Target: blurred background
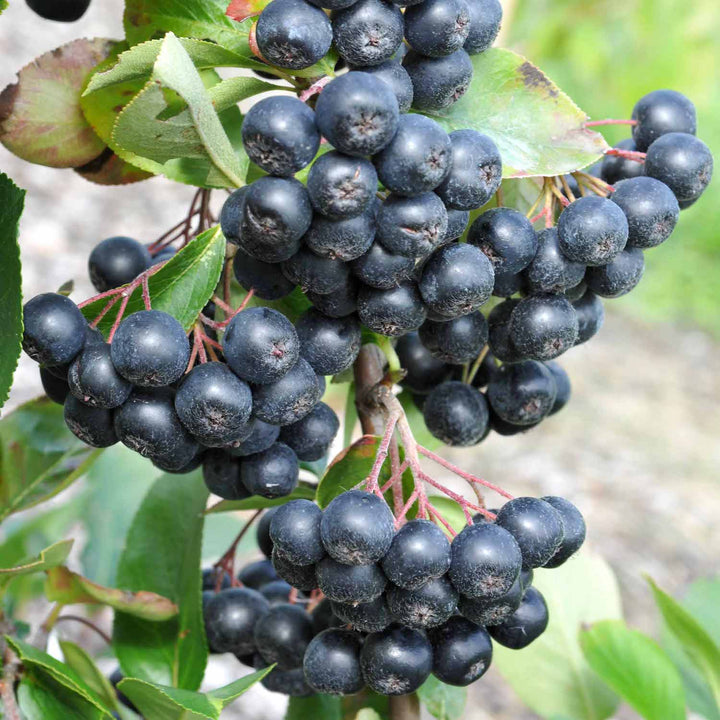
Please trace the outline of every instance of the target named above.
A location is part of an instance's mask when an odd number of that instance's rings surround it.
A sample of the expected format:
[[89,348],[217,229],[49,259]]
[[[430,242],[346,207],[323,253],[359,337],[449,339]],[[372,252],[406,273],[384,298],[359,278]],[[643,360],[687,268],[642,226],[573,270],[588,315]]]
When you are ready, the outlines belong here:
[[[564,494],[581,508],[589,522],[589,545],[609,561],[619,580],[627,622],[657,636],[658,620],[643,574],[649,574],[667,591],[680,597],[690,582],[717,573],[720,542],[720,329],[720,180],[716,179],[700,202],[684,213],[670,242],[646,254],[646,277],[631,295],[607,302],[606,326],[594,340],[561,359],[573,382],[573,399],[565,410],[531,433],[511,438],[495,436],[476,450],[446,451],[447,458],[519,495]],[[637,99],[653,89],[669,87],[687,94],[697,105],[700,136],[716,153],[720,152],[720,7],[717,0],[507,0],[501,44],[520,52],[545,71],[592,118],[628,118]],[[0,168],[28,192],[20,236],[26,299],[74,279],[78,300],[92,294],[85,263],[92,247],[105,236],[122,234],[150,242],[183,216],[193,191],[160,178],[134,186],[110,188],[91,185],[73,173],[26,164],[0,147]],[[78,36],[120,38],[122,5],[118,0],[94,0],[84,19],[71,26],[43,21],[28,10],[22,0],[14,0],[0,19],[0,88],[13,81],[16,71],[36,56]],[[494,670],[473,690],[467,718],[534,718]],[[274,720],[282,716],[284,699],[255,688],[234,707],[235,717]],[[5,412],[41,392],[36,366],[23,356]],[[205,555],[209,564],[232,538],[240,519],[222,517],[207,534]],[[225,662],[212,664],[209,685],[234,679],[240,667]],[[0,542],[27,520],[20,515],[0,529]],[[629,134],[627,127],[609,128],[606,136],[611,145]],[[62,524],[47,518],[42,524],[42,534],[50,534]],[[342,408],[343,395],[330,398],[336,409]],[[38,608],[32,603],[23,612],[31,616]],[[250,541],[246,546],[249,559],[255,551]],[[633,717],[623,709],[617,717]]]

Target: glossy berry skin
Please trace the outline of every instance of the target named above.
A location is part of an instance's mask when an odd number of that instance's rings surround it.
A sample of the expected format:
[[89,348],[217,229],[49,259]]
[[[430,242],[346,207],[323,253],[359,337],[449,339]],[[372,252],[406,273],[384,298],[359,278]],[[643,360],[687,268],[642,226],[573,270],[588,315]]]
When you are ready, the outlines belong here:
[[496,273],[518,273],[526,268],[535,257],[538,250],[538,237],[532,225],[525,215],[513,209],[501,207],[489,210],[479,216],[473,223],[468,234],[468,242],[478,247],[488,256]]
[[412,82],[407,72],[397,60],[391,59],[377,65],[356,67],[354,70],[374,75],[388,85],[395,95],[398,102],[400,113],[407,113],[411,108],[413,97],[413,89]]
[[397,622],[407,627],[422,628],[436,627],[447,621],[457,611],[458,593],[446,575],[438,578],[430,580],[418,589],[409,590],[389,585],[386,594],[388,607],[393,618]]
[[415,265],[414,258],[389,252],[380,242],[374,242],[365,254],[355,260],[351,264],[351,272],[364,284],[377,289],[387,290],[397,286],[410,278]]
[[571,392],[571,385],[570,380],[566,372],[558,362],[550,361],[545,363],[546,367],[550,370],[556,385],[556,399],[549,414],[554,415],[565,407],[570,400]]
[[489,635],[485,629],[477,626],[463,618],[455,617],[440,627],[430,631],[429,636],[433,650],[433,674],[444,683],[455,686],[465,687],[482,677],[490,666],[492,659],[492,643]]
[[317,376],[310,366],[304,359],[300,358],[290,371],[273,383],[253,387],[253,406],[256,417],[265,422],[275,425],[283,426],[292,424],[300,420],[308,414],[320,399],[321,391]]
[[549,414],[555,401],[557,390],[551,372],[541,363],[531,360],[527,360],[517,363],[504,365],[488,387],[487,397],[493,410],[504,420],[515,425],[531,425],[538,422]]
[[374,155],[391,141],[397,129],[399,118],[399,109],[397,100],[392,90],[381,79],[368,74],[357,72],[350,72],[335,79],[325,87],[316,104],[316,121],[323,136],[338,150],[348,155],[359,156]]
[[[450,171],[452,160],[452,153],[450,137],[439,124],[430,118],[420,115],[415,114],[401,116],[396,134],[389,144],[380,152],[373,159],[380,180],[387,189],[396,194],[410,197],[432,190],[438,186]],[[422,7],[432,0],[427,0]]]
[[[347,219],[332,220],[318,214],[314,218],[310,228],[303,239],[304,243],[314,254],[334,260],[341,260],[348,262],[358,258],[368,250],[373,242],[375,234],[375,214],[374,207],[370,207],[361,214]],[[342,275],[344,280],[347,275]]]
[[377,65],[391,58],[402,42],[404,29],[403,16],[397,6],[383,0],[358,0],[349,7],[335,11],[331,15],[334,45],[341,57],[351,66]]
[[362,323],[371,330],[383,335],[393,337],[400,336],[421,326],[426,318],[426,310],[417,287],[413,282],[406,282],[387,290],[364,287],[360,289],[358,297],[358,314]]
[[402,368],[407,372],[402,381],[403,386],[418,394],[427,394],[449,377],[451,369],[446,363],[434,357],[421,341],[417,333],[409,333],[398,339],[396,349]]
[[33,360],[43,365],[54,366],[69,363],[78,355],[85,345],[87,324],[82,314],[73,301],[62,295],[54,293],[44,293],[33,298],[23,306],[23,349]]
[[321,294],[326,294],[338,290],[346,281],[349,275],[349,269],[346,263],[335,257],[324,257],[315,253],[304,246],[294,255],[282,264],[282,270],[286,277],[299,286],[305,292],[311,292]]
[[448,218],[448,227],[445,235],[443,239],[443,244],[459,239],[464,233],[469,222],[470,215],[469,211],[450,209],[447,210]]
[[337,562],[331,557],[325,557],[316,567],[318,585],[326,597],[335,602],[351,604],[371,602],[382,595],[387,582],[379,566],[375,564],[359,565],[348,565]]
[[326,14],[320,9],[303,0],[274,0],[261,11],[256,28],[256,38],[258,47],[263,57],[272,64],[285,69],[302,69],[313,65],[325,56],[332,42],[332,27]]
[[581,298],[573,303],[578,320],[578,337],[576,343],[579,344],[586,342],[598,332],[604,323],[604,310],[602,302],[592,291],[587,290]]
[[323,402],[319,402],[302,420],[281,429],[280,440],[294,450],[299,460],[309,462],[317,461],[325,457],[339,429],[339,421],[335,412]]
[[255,644],[263,659],[271,663],[277,663],[277,667],[282,670],[289,670],[302,666],[304,653],[313,637],[312,626],[309,614],[305,612],[303,606],[288,604],[281,604],[270,608],[269,612],[260,618],[254,629],[254,636]]
[[487,403],[484,396],[476,388],[457,381],[450,381],[437,386],[428,396],[423,409],[426,426],[432,435],[450,446],[471,446],[477,444],[486,434],[489,416]]
[[583,517],[579,510],[570,502],[563,498],[555,496],[546,496],[541,499],[553,507],[560,515],[564,533],[563,539],[554,555],[547,561],[543,567],[548,568],[555,568],[560,566],[579,550],[585,541],[586,533],[586,525]]
[[175,395],[175,408],[182,423],[203,446],[216,447],[246,437],[249,431],[248,424],[252,407],[252,394],[248,385],[234,374],[223,362],[209,362],[195,366],[185,377]]
[[490,350],[497,359],[503,362],[513,363],[524,359],[522,355],[512,342],[510,335],[510,324],[513,311],[520,301],[516,299],[507,299],[494,307],[488,316],[488,325],[489,333],[488,342]]
[[228,196],[223,205],[219,218],[221,229],[227,241],[235,245],[240,245],[240,237],[245,205],[245,200],[249,187],[246,185],[234,191]]
[[359,284],[355,277],[350,276],[347,280],[339,289],[327,294],[321,294],[310,292],[306,294],[308,300],[312,303],[314,307],[327,316],[339,318],[353,314],[357,309],[357,299]]
[[461,596],[458,605],[459,612],[466,619],[479,626],[487,627],[502,624],[517,610],[520,605],[524,591],[520,575],[508,592],[497,598],[478,598],[472,599]]
[[344,624],[350,625],[352,629],[361,632],[379,632],[389,626],[393,621],[383,594],[369,603],[349,604],[331,602],[334,615]]
[[523,569],[531,569],[541,567],[552,558],[560,546],[564,535],[562,519],[556,509],[544,501],[534,497],[520,497],[509,501],[502,507],[497,515],[495,523],[512,534],[520,547],[523,559]]
[[362,643],[360,636],[352,631],[332,628],[324,631],[312,639],[306,651],[303,665],[306,681],[316,692],[337,695],[352,695],[363,689],[364,683],[360,667],[360,654]]
[[100,293],[129,283],[140,274],[149,268],[152,263],[152,258],[146,246],[130,237],[117,236],[108,238],[99,243],[91,252],[88,263],[90,278],[93,285]]
[[240,474],[241,480],[250,494],[269,498],[282,497],[289,495],[297,487],[299,472],[298,460],[293,451],[285,445],[279,442],[262,452],[246,457],[241,464]]
[[293,587],[303,591],[311,591],[318,587],[316,572],[316,568],[314,565],[300,566],[294,564],[285,558],[275,549],[272,550],[272,563],[279,576]]
[[452,148],[452,168],[436,192],[450,209],[471,210],[479,208],[486,204],[498,189],[502,180],[502,162],[499,150],[491,138],[474,130],[468,129],[451,132],[450,137]]
[[402,62],[411,79],[413,86],[413,107],[419,111],[438,110],[450,107],[468,91],[473,74],[473,66],[469,55],[461,49],[449,55],[442,57],[430,58],[410,50]]
[[435,357],[449,364],[461,365],[474,359],[478,356],[488,340],[488,327],[485,317],[477,311],[446,322],[438,322],[427,319],[418,332],[423,343]]
[[113,413],[109,410],[102,408],[92,407],[83,403],[71,394],[66,397],[64,405],[64,417],[65,423],[72,433],[86,444],[96,448],[104,448],[114,445],[118,440],[113,421]]
[[645,174],[664,183],[672,190],[679,202],[687,203],[696,200],[704,191],[712,178],[713,168],[713,156],[705,143],[692,135],[681,133],[670,133],[657,139],[648,149],[645,164]]
[[[601,178],[606,182],[612,185],[624,180],[644,175],[644,167],[643,163],[631,159],[616,155],[607,155],[602,159],[601,170]],[[637,152],[637,147],[635,143],[632,139],[625,139],[613,147],[618,149],[633,152]]]
[[462,48],[470,31],[470,10],[464,0],[426,0],[422,3],[408,8],[405,13],[405,35],[410,47],[426,56],[439,57],[448,55]]
[[279,507],[272,507],[263,512],[256,526],[256,539],[258,546],[261,551],[267,558],[271,557],[273,546],[273,542],[270,533],[270,526],[273,518]]
[[639,151],[646,151],[653,142],[661,136],[670,133],[687,133],[695,136],[697,125],[695,106],[681,93],[671,90],[657,90],[646,95],[638,101],[633,110],[632,119],[638,121],[632,131],[634,140]]
[[259,591],[268,601],[271,607],[288,603],[293,588],[284,580],[278,579],[262,586]]
[[322,517],[321,528],[322,541],[328,554],[337,561],[349,565],[366,565],[379,561],[388,550],[392,542],[394,533],[394,518],[387,504],[377,496],[364,491],[352,490],[341,494],[334,498],[325,509]]
[[53,402],[57,404],[63,405],[70,391],[67,381],[55,375],[45,368],[41,367],[39,369],[42,386],[47,397]]
[[626,294],[636,287],[642,278],[644,271],[644,258],[643,251],[639,248],[628,248],[622,252],[612,261],[605,266],[589,268],[586,277],[586,282],[589,289],[597,295],[608,298],[616,298]]
[[420,292],[424,302],[430,309],[439,315],[450,319],[471,313],[482,305],[490,298],[494,284],[494,273],[490,261],[482,251],[471,245],[454,243],[441,248],[432,255],[424,266],[419,284]]
[[259,592],[248,588],[231,588],[217,593],[207,604],[204,614],[206,632],[210,648],[216,653],[231,652],[241,656],[255,651],[254,628],[256,624],[270,609],[269,603]]
[[228,444],[225,449],[234,456],[239,457],[244,457],[258,453],[267,449],[276,442],[279,436],[280,428],[253,417],[248,426],[248,434],[242,439]]
[[132,389],[132,385],[118,374],[111,361],[111,346],[103,342],[87,345],[71,364],[68,370],[68,383],[72,393],[86,404],[95,407],[110,409],[120,406],[128,397]]
[[294,178],[261,177],[250,185],[244,198],[243,213],[238,236],[238,244],[246,253],[259,260],[269,263],[277,263],[287,259],[297,252],[300,246],[300,240],[309,228],[312,220],[312,208],[306,188]]
[[558,222],[558,233],[560,250],[570,260],[588,265],[602,265],[608,263],[625,247],[628,237],[628,223],[622,210],[609,199],[593,196],[585,196],[568,205],[562,213]]
[[400,695],[412,693],[420,687],[430,674],[433,662],[432,647],[425,633],[419,630],[393,625],[383,631],[369,635],[366,639],[361,652],[360,659],[364,680],[371,689],[383,695]]
[[273,543],[273,547],[277,547],[286,559],[298,565],[309,565],[319,562],[326,554],[321,540],[320,527],[322,515],[321,509],[309,500],[300,499],[292,501],[280,507],[273,517],[270,526],[270,537]]
[[509,331],[510,340],[515,348],[525,357],[536,360],[548,360],[556,358],[574,346],[578,335],[578,320],[572,304],[562,295],[543,294],[530,296],[521,300],[512,312]]
[[309,172],[307,186],[310,199],[315,210],[330,219],[345,219],[361,215],[371,204],[377,191],[378,178],[374,166],[366,159],[348,156],[336,151],[331,151],[318,158],[313,164]]
[[114,426],[119,440],[128,447],[143,456],[159,462],[168,467],[178,470],[186,466],[192,461],[199,449],[197,442],[183,426],[175,411],[173,393],[168,387],[149,390],[135,389],[124,404],[114,412]]
[[463,47],[470,55],[482,53],[492,45],[499,32],[503,14],[502,7],[499,0],[475,0],[468,3],[470,22],[470,31]]
[[350,367],[359,353],[361,341],[361,332],[359,323],[355,315],[337,319],[327,317],[312,307],[298,319],[296,326],[301,348],[301,356],[306,359],[316,373],[327,376],[337,374]]
[[249,255],[238,248],[233,261],[233,269],[236,280],[245,290],[253,289],[254,295],[264,300],[278,300],[290,294],[296,285],[286,278],[279,265],[258,260]]
[[252,589],[257,590],[268,584],[277,580],[278,576],[271,562],[265,559],[250,563],[241,569],[238,575],[238,579],[243,585]]
[[538,246],[536,254],[522,274],[523,281],[530,293],[561,293],[581,283],[586,271],[586,267],[583,263],[571,261],[561,251],[557,228],[548,228],[538,233]]
[[28,6],[37,14],[41,17],[48,20],[63,22],[74,22],[80,19],[86,12],[90,4],[90,0],[26,0]]
[[628,221],[629,231],[627,247],[646,249],[659,245],[669,238],[678,221],[680,209],[672,190],[662,182],[649,177],[639,177],[617,183],[616,189],[611,198],[624,212]]
[[239,460],[223,450],[214,448],[208,451],[203,458],[203,479],[209,491],[225,500],[237,500],[247,498],[249,494],[240,479],[240,464]]
[[320,145],[320,135],[317,129],[313,110],[306,104],[297,98],[285,96],[270,96],[262,99],[249,110],[243,119],[242,128],[243,145],[251,161],[271,175],[288,178],[312,162]]
[[547,606],[541,593],[531,586],[527,591],[518,610],[503,624],[489,628],[489,632],[493,640],[508,648],[517,650],[525,648],[537,639],[546,630],[549,619]]
[[222,343],[226,360],[232,371],[242,379],[255,384],[265,384],[275,382],[284,376],[296,363],[300,354],[300,345],[295,329],[288,319],[280,312],[269,308],[259,307],[244,309],[230,321],[223,336]]
[[408,197],[392,194],[385,199],[379,209],[377,219],[377,239],[388,252],[412,258],[419,258],[438,248],[444,239],[448,224],[447,211],[443,203],[438,196],[431,192],[425,192],[413,197]]
[[189,362],[190,352],[188,339],[182,326],[172,315],[156,310],[142,310],[124,318],[118,327],[111,345],[111,355],[113,364],[119,374],[134,385],[141,387],[164,387],[181,378]]

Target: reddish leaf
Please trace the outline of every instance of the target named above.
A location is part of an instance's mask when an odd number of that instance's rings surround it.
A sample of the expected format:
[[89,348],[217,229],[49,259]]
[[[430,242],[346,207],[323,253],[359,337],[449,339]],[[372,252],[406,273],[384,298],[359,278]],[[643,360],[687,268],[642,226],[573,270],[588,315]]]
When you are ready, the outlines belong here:
[[227,16],[236,21],[241,22],[249,17],[257,15],[269,4],[270,0],[231,0],[226,12]]

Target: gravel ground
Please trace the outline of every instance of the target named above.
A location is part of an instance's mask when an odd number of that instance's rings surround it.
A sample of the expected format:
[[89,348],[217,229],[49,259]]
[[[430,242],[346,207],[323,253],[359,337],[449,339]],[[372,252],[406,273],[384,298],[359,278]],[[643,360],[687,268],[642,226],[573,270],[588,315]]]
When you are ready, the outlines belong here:
[[[717,548],[720,544],[718,469],[720,465],[720,347],[699,331],[658,324],[649,327],[622,312],[622,301],[614,303],[605,328],[593,342],[571,352],[563,362],[573,381],[574,399],[562,413],[528,435],[512,438],[495,437],[475,451],[450,451],[446,456],[473,472],[505,486],[516,495],[560,494],[573,499],[585,512],[590,529],[589,543],[611,562],[619,577],[629,622],[649,632],[656,628],[656,617],[642,574],[650,574],[668,591],[678,594],[689,581],[717,570]],[[193,190],[158,179],[135,186],[105,188],[91,185],[71,172],[30,166],[0,148],[0,168],[29,192],[21,229],[24,297],[55,289],[68,279],[75,279],[77,299],[92,293],[86,270],[87,257],[94,244],[108,235],[126,234],[148,242],[183,216]],[[16,0],[0,19],[0,87],[14,80],[14,72],[37,55],[79,36],[120,37],[120,2],[95,0],[83,22],[68,26],[41,21]],[[472,694],[467,718],[531,718],[496,674],[492,673]],[[284,700],[259,688],[250,692],[227,713],[228,718],[275,720],[282,717]],[[34,363],[22,358],[7,410],[38,394],[40,387]],[[212,661],[207,682],[214,686],[236,678],[237,665]]]

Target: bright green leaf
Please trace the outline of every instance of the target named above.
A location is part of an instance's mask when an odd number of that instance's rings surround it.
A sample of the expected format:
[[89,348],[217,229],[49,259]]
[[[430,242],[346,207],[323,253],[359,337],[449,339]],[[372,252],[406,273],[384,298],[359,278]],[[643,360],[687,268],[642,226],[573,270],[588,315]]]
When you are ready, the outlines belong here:
[[226,707],[243,694],[253,685],[262,680],[275,667],[273,665],[241,678],[227,685],[210,692],[206,694],[214,704],[219,704],[221,709]]
[[432,674],[428,679],[417,691],[420,701],[437,720],[460,720],[463,714],[467,698],[467,692],[465,688],[446,685],[439,680]]
[[685,700],[681,677],[666,654],[655,641],[636,630],[629,628],[621,621],[600,621],[580,634],[580,643],[585,657],[594,671],[616,692],[647,720],[685,720]]
[[43,397],[24,404],[0,420],[0,521],[11,514],[34,506],[54,496],[86,472],[103,451],[91,448],[75,437],[65,426],[62,407]]
[[81,695],[58,682],[49,674],[36,670],[25,675],[18,686],[17,693],[18,705],[24,720],[46,720],[57,718],[77,720],[97,720],[110,717],[107,713],[86,700]]
[[584,128],[587,115],[564,93],[537,68],[520,55],[506,49],[493,48],[473,57],[474,76],[470,89],[460,100],[446,110],[425,113],[436,119],[450,131],[471,128],[488,135],[496,142],[502,156],[504,177],[545,176],[564,174],[587,166],[599,159],[608,147],[601,134]]
[[249,497],[243,500],[223,500],[209,508],[206,512],[209,514],[247,510],[256,510],[283,505],[292,500],[299,499],[306,499],[313,500],[315,497],[315,488],[302,482],[290,496],[269,499],[258,496]]
[[326,507],[333,498],[342,493],[350,490],[365,480],[369,474],[373,466],[380,442],[380,437],[365,435],[336,456],[330,464],[317,489],[317,501],[321,508]]
[[54,544],[47,548],[41,551],[37,557],[22,564],[6,568],[0,568],[0,590],[14,578],[24,575],[45,571],[60,565],[65,562],[68,557],[74,541],[72,540],[65,540]]
[[104,703],[106,707],[117,710],[118,706],[117,695],[109,680],[99,669],[90,655],[81,647],[71,642],[60,640],[59,642],[65,662],[96,694]]
[[284,720],[308,720],[312,718],[319,720],[343,720],[341,697],[320,694],[316,694],[308,697],[291,697],[289,701],[287,711]]

